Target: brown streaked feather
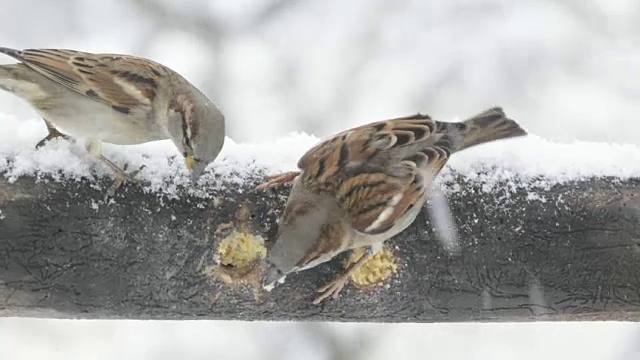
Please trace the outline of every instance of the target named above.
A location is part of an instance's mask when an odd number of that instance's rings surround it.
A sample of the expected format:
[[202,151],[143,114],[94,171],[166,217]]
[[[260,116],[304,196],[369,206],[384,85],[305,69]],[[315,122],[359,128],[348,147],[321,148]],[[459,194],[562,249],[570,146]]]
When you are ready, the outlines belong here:
[[52,80],[81,94],[104,103],[117,111],[128,114],[134,111],[148,111],[156,95],[157,84],[154,79],[167,72],[165,67],[150,60],[136,57],[116,54],[96,54],[64,49],[27,49],[22,51],[16,51],[11,55],[32,69]]
[[398,179],[383,173],[365,173],[353,177],[344,182],[338,191],[337,198],[343,209],[347,212],[351,226],[363,233],[376,234],[382,233],[390,229],[399,218],[424,194],[424,187],[422,183],[422,177],[418,174],[412,174],[411,178],[403,179]]
[[298,162],[298,166],[303,172],[302,179],[311,190],[334,194],[340,206],[348,215],[350,224],[358,231],[369,234],[379,234],[388,230],[410,209],[424,196],[425,181],[430,181],[445,165],[452,151],[451,142],[447,134],[447,128],[426,115],[417,114],[410,116],[382,121],[358,127],[338,134],[322,142],[307,152]]
[[[318,163],[321,159],[335,163],[343,163],[351,165],[358,164],[369,160],[377,155],[382,151],[387,150],[395,146],[400,146],[425,140],[436,130],[436,122],[426,115],[417,114],[411,116],[381,121],[358,127],[342,132],[320,143],[305,153],[298,162],[298,167],[306,172],[318,175]],[[326,172],[322,175],[327,177]],[[334,174],[330,172],[329,176]]]
[[309,264],[332,253],[338,252],[345,248],[347,238],[344,234],[345,230],[339,221],[327,221],[322,227],[320,231],[320,238],[315,241],[311,247],[306,251],[305,256],[296,263],[296,267],[303,268]]
[[[307,201],[298,201],[294,202],[288,202],[284,212],[282,218],[281,224],[286,226],[291,224],[294,220],[310,212],[316,205],[315,203]],[[279,226],[279,231],[282,231],[282,226]]]

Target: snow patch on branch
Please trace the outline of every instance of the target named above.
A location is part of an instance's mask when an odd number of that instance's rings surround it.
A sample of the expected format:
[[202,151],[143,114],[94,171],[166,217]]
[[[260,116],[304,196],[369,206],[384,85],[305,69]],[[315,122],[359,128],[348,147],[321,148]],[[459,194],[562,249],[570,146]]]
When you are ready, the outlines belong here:
[[[481,184],[484,191],[492,191],[497,186],[514,191],[521,187],[545,189],[555,184],[590,177],[612,176],[622,180],[640,176],[640,147],[636,145],[584,142],[554,143],[534,135],[477,146],[453,155],[447,166],[437,179],[437,183],[454,183],[446,192],[465,190],[455,186],[455,176],[461,176]],[[247,181],[255,182],[257,176],[263,173],[277,173],[295,169],[298,159],[321,139],[302,133],[294,133],[287,136],[260,143],[244,144],[235,142],[228,137],[218,159],[210,165],[201,180],[202,187],[193,189],[189,184],[188,172],[181,156],[170,140],[166,140],[131,146],[104,144],[103,149],[106,156],[121,166],[128,162],[130,171],[146,165],[137,177],[147,182],[146,191],[178,196],[179,189],[184,189],[193,194],[206,197],[208,193],[228,184],[241,184]],[[39,118],[21,119],[0,113],[0,173],[12,182],[23,176],[34,176],[42,181],[48,179],[56,181],[78,181],[83,178],[96,179],[95,174],[102,176],[109,174],[108,170],[92,161],[85,152],[82,143],[73,143],[63,140],[55,140],[37,151],[34,145],[46,135],[45,123]]]

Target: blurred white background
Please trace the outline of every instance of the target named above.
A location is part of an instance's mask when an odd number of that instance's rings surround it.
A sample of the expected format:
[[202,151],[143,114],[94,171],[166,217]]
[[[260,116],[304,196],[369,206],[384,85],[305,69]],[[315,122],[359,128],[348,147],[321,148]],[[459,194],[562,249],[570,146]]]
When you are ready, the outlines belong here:
[[[433,1],[413,0],[222,0],[109,0],[2,0],[0,7],[0,46],[20,48],[59,47],[98,52],[127,53],[152,58],[178,71],[208,94],[227,115],[228,135],[237,141],[254,141],[302,130],[323,137],[349,126],[420,111],[445,120],[472,115],[489,106],[499,105],[533,133],[557,141],[583,140],[640,143],[640,21],[640,3],[636,0],[437,0]],[[528,359],[577,357],[583,359],[640,359],[640,326],[626,323],[385,325],[210,322],[69,321],[18,319],[0,319],[0,359],[123,359],[223,358],[333,359],[386,358],[403,355],[457,359]],[[27,104],[9,94],[0,93],[1,112],[28,117],[36,116]]]

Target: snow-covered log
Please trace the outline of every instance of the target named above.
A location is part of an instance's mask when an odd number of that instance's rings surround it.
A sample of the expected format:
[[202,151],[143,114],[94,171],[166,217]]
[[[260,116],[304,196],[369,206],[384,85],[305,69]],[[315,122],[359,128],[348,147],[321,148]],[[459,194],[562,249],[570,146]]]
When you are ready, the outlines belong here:
[[136,147],[106,147],[107,155],[119,163],[130,162],[130,169],[146,164],[140,175],[146,184],[126,184],[109,204],[102,201],[110,180],[101,169],[93,169],[78,145],[56,140],[37,152],[32,148],[44,131],[37,122],[20,122],[2,119],[12,135],[0,144],[0,315],[81,318],[302,320],[410,322],[568,320],[640,320],[640,147],[602,144],[552,144],[534,136],[488,145],[457,154],[440,176],[436,186],[446,197],[455,231],[437,231],[427,206],[411,227],[387,243],[386,252],[365,267],[342,292],[340,298],[313,306],[315,290],[342,270],[347,255],[332,262],[289,277],[269,294],[260,288],[264,254],[277,230],[276,220],[284,206],[288,188],[265,192],[252,190],[262,179],[262,174],[292,169],[297,158],[318,139],[296,134],[267,144],[246,145],[230,142],[197,189],[191,188],[183,163],[167,141]]

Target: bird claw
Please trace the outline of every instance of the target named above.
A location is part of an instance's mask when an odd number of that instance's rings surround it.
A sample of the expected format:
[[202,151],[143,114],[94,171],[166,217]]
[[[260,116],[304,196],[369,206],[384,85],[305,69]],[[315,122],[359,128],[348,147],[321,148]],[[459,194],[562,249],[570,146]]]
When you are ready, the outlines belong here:
[[347,281],[348,276],[342,275],[337,278],[323,286],[316,291],[323,293],[313,301],[313,304],[317,305],[326,299],[330,297],[333,299],[337,298],[340,292],[344,287]]
[[125,180],[120,177],[116,177],[116,179],[112,184],[107,190],[104,197],[104,203],[108,203],[110,199],[114,198],[115,194],[115,193],[122,185],[125,181]]
[[256,189],[263,190],[267,189],[280,187],[286,184],[293,182],[298,175],[300,175],[300,171],[289,171],[291,172],[280,173],[282,174],[270,175],[266,176],[268,181],[256,187]]
[[41,140],[36,144],[35,148],[38,149],[42,147],[47,143],[52,140],[54,139],[61,138],[65,140],[69,140],[72,138],[68,135],[64,134],[59,131],[55,129],[49,129],[49,133],[46,137]]
[[104,201],[107,202],[114,197],[117,190],[126,182],[137,184],[141,184],[142,180],[135,178],[141,170],[143,170],[147,165],[143,165],[139,168],[130,173],[126,173],[129,166],[127,162],[123,167],[123,169],[116,172],[116,177],[112,185],[107,190],[105,194]]
[[318,289],[318,292],[324,293],[312,302],[317,305],[324,300],[330,297],[336,299],[342,289],[343,289],[349,278],[354,272],[357,269],[382,248],[382,243],[376,243],[368,246],[365,252],[356,262],[352,263],[346,268],[342,274],[332,281]]
[[[127,178],[126,180],[133,183],[141,183],[141,180],[135,178],[145,167],[146,169],[146,165],[142,164],[137,170],[135,170],[128,174],[124,173]],[[129,164],[125,163],[123,167],[123,172],[125,172],[128,170]]]

